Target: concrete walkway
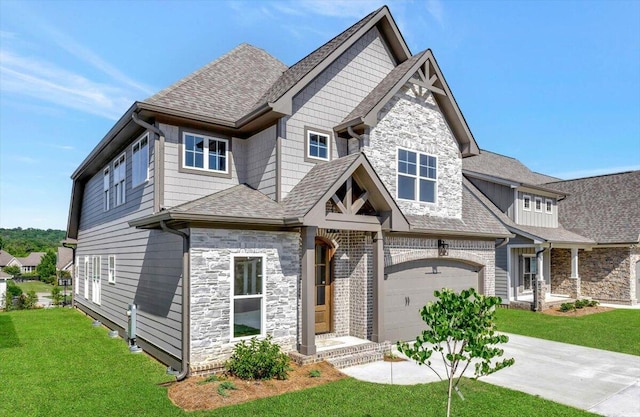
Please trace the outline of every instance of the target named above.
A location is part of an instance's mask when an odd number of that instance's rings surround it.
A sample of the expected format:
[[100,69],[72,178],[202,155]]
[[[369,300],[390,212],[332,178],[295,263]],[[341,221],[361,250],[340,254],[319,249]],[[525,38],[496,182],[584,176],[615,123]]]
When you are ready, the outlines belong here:
[[[640,357],[517,335],[509,335],[510,341],[504,347],[506,358],[511,357],[515,358],[515,365],[480,379],[485,382],[539,396],[560,403],[612,417],[640,417]],[[406,384],[434,382],[439,380],[431,370],[412,361],[391,363],[381,361],[370,364],[351,367],[341,370],[346,374],[358,379],[380,383]],[[439,365],[435,368],[444,376],[444,367],[438,359],[434,357],[433,363]],[[472,377],[473,369],[468,369],[467,375]]]

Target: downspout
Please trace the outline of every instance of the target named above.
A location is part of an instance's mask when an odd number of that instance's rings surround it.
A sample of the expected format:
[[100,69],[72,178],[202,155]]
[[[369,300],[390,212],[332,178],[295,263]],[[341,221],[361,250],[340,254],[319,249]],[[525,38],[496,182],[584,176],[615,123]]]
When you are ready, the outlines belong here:
[[189,314],[190,308],[190,301],[189,297],[190,291],[190,265],[189,252],[190,242],[189,235],[181,231],[168,227],[163,219],[160,223],[161,229],[166,232],[182,237],[183,241],[183,246],[182,299],[182,360],[181,364],[182,368],[181,372],[176,377],[176,381],[181,381],[189,375],[190,325],[190,318]]
[[164,132],[157,127],[139,119],[137,113],[132,113],[132,120],[140,126],[158,135],[160,144],[155,147],[156,151],[155,157],[154,180],[154,212],[159,212],[164,205],[164,148],[165,136]]
[[503,238],[502,242],[498,243],[495,244],[495,249],[498,249],[506,245],[510,240],[510,238],[506,237],[508,238]]

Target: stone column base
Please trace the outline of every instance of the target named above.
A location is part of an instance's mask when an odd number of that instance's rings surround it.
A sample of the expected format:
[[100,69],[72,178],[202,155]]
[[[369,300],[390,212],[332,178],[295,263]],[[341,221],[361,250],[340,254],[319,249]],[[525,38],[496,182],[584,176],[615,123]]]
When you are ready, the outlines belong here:
[[571,298],[578,299],[581,297],[581,282],[579,277],[570,277],[569,281],[570,283],[570,288],[569,295]]
[[535,303],[534,307],[536,311],[541,311],[547,309],[546,296],[546,282],[538,280],[536,282],[535,297],[534,301]]

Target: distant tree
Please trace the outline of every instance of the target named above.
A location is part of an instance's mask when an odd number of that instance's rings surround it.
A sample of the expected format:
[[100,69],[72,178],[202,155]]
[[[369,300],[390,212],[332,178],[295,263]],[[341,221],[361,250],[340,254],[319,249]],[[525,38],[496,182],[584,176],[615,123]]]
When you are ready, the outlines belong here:
[[3,271],[8,274],[15,278],[15,277],[19,277],[21,274],[21,270],[19,266],[13,265],[8,265],[3,268]]
[[56,255],[52,250],[48,250],[41,260],[40,264],[36,267],[36,271],[40,277],[41,280],[48,283],[55,281],[56,273]]
[[25,229],[19,228],[10,229],[0,228],[0,241],[1,249],[17,257],[24,257],[33,252],[45,252],[48,250],[55,250],[60,245],[60,241],[64,239],[66,234],[63,230],[46,229],[48,230],[29,228]]

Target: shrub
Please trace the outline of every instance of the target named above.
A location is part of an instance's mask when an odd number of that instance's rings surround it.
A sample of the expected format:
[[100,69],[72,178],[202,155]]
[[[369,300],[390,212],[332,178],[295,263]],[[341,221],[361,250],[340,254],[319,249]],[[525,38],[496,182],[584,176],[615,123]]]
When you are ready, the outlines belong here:
[[18,309],[21,310],[30,309],[34,309],[37,307],[38,297],[35,292],[32,290],[27,292],[27,294],[22,294],[18,299]]
[[599,302],[595,300],[590,300],[588,306],[591,307],[595,307],[599,305]]
[[13,297],[19,297],[23,292],[21,288],[15,284],[13,280],[8,280],[7,283],[7,294],[9,294]]
[[52,288],[51,292],[51,296],[53,304],[57,306],[61,304],[63,300],[63,296],[60,287],[56,285]]
[[227,390],[237,390],[237,387],[230,381],[224,381],[218,386],[217,391],[219,395],[226,397],[228,396]]
[[560,311],[565,312],[571,311],[575,310],[576,307],[575,307],[574,303],[569,302],[567,303],[562,303],[560,307]]
[[255,337],[248,341],[242,341],[235,346],[231,357],[225,365],[228,372],[242,379],[249,380],[259,380],[276,378],[279,379],[286,379],[289,369],[290,357],[281,351],[279,346],[272,342],[272,338],[269,334],[266,339],[259,340]]
[[312,378],[317,378],[321,376],[321,371],[317,369],[314,369],[309,372],[309,377]]
[[583,299],[581,300],[576,300],[574,304],[576,309],[581,309],[589,305],[589,300]]

